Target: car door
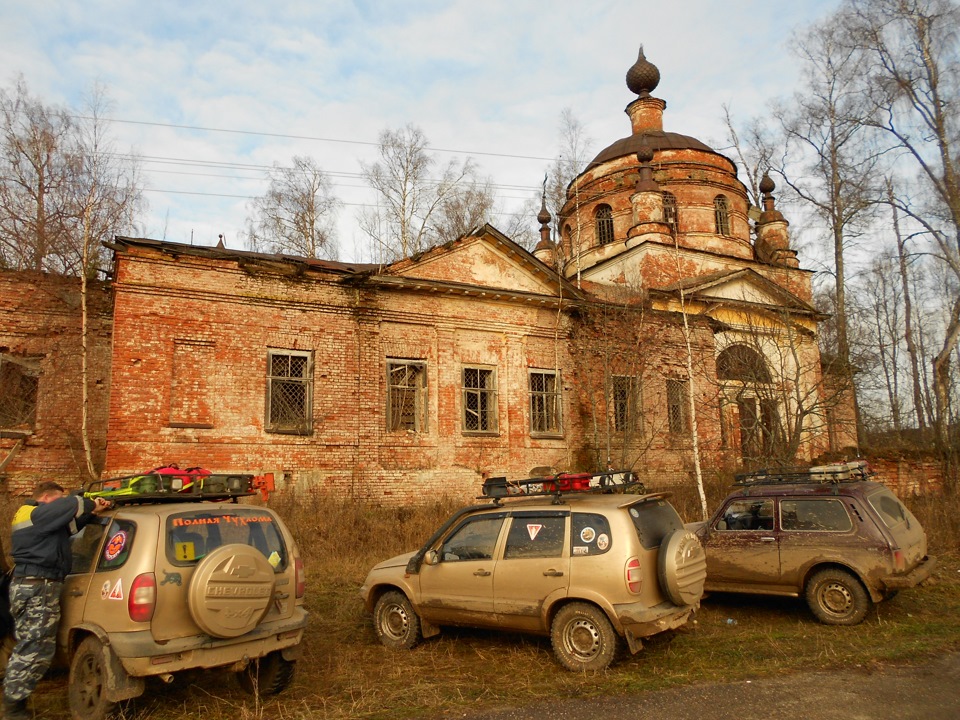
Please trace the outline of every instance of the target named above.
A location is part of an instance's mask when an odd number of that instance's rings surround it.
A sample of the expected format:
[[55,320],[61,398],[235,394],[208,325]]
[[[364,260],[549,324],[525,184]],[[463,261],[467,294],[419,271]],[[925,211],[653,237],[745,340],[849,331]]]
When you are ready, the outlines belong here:
[[780,499],[780,536],[781,582],[799,592],[802,588],[807,569],[817,563],[828,562],[857,565],[863,553],[862,540],[857,534],[842,497],[785,497]]
[[569,511],[532,511],[511,513],[502,555],[495,566],[493,587],[494,607],[500,626],[518,630],[540,631],[545,629],[542,610],[546,600],[565,595],[569,582],[569,558],[567,538]]
[[506,517],[506,512],[467,517],[443,540],[437,550],[438,563],[432,565],[424,564],[419,572],[420,588],[419,612],[428,621],[438,624],[496,626],[493,595],[495,559]]
[[83,622],[84,608],[98,559],[106,525],[110,522],[108,517],[94,519],[78,533],[71,538],[71,547],[72,563],[71,574],[66,577],[61,593],[61,618],[58,635],[59,644],[64,648],[68,639],[70,629]]
[[780,584],[780,554],[778,538],[774,528],[774,500],[770,498],[749,497],[730,499],[715,517],[704,539],[707,558],[707,587],[712,590],[741,591],[752,592],[775,591]]

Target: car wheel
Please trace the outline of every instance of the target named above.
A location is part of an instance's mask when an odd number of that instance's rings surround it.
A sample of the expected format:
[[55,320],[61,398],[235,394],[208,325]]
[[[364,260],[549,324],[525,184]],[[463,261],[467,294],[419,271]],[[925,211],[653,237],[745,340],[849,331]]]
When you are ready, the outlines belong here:
[[585,603],[571,603],[563,607],[556,615],[551,626],[551,640],[554,651],[561,664],[567,669],[573,671],[596,671],[605,669],[612,661],[616,652],[618,638],[611,624],[601,609]]
[[374,611],[374,623],[377,636],[385,646],[395,649],[409,649],[415,646],[422,638],[420,620],[408,598],[403,593],[396,591],[390,591],[383,594],[377,602]]
[[242,689],[249,693],[261,697],[265,697],[279,694],[288,687],[293,678],[295,667],[295,662],[283,659],[281,651],[273,651],[265,656],[251,661],[246,668],[237,674],[238,681]]
[[267,613],[273,600],[275,581],[275,571],[263,554],[255,548],[240,544],[228,544],[215,549],[199,562],[190,581],[187,597],[189,611],[196,625],[207,634],[219,638],[233,638],[246,634],[255,628]]
[[807,583],[806,592],[806,600],[812,612],[820,622],[832,625],[855,625],[863,620],[871,604],[865,589],[858,579],[847,571],[836,569],[825,569],[813,575]]
[[103,720],[110,715],[116,703],[107,700],[108,664],[106,653],[110,652],[96,636],[89,636],[82,641],[72,659],[69,672],[68,689],[69,706],[74,720]]
[[686,530],[676,529],[661,542],[658,563],[658,574],[662,590],[668,599],[676,605],[682,607],[694,605],[702,598],[706,576],[706,554],[696,534]]

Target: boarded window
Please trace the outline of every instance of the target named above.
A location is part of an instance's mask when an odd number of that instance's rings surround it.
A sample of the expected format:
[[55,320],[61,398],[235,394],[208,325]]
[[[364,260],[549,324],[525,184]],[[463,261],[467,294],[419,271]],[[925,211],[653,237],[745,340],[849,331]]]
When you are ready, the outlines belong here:
[[595,221],[596,225],[595,229],[597,242],[600,245],[613,242],[614,238],[614,227],[611,207],[607,205],[602,205],[597,208],[595,216]]
[[0,428],[26,430],[31,430],[35,426],[38,391],[40,359],[0,354]]
[[561,395],[558,372],[546,370],[531,370],[529,374],[530,400],[531,433],[556,435],[562,433],[561,418]]
[[469,433],[496,433],[498,429],[497,416],[496,375],[494,368],[464,367],[463,372],[462,399],[463,403],[463,431]]
[[210,388],[209,379],[216,367],[213,342],[175,339],[174,343],[170,395],[170,409],[169,426],[174,427],[190,427],[209,428],[213,427],[209,393]]
[[427,379],[425,363],[418,361],[396,360],[388,360],[387,365],[388,384],[387,403],[387,426],[389,431],[401,431],[426,432],[426,420]]
[[266,430],[270,432],[301,434],[310,434],[312,427],[312,353],[303,351],[283,350],[268,350],[267,365]]
[[678,227],[678,217],[676,196],[669,192],[663,192],[663,211],[664,223],[670,226],[672,234],[676,234]]
[[683,380],[666,379],[668,424],[670,433],[681,434],[690,431],[690,417],[688,407],[688,382]]

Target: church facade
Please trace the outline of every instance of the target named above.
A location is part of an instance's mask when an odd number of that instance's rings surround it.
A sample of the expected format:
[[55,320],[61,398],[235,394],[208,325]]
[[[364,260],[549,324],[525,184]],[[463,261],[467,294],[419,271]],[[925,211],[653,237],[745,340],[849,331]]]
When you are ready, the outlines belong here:
[[[566,470],[634,469],[654,488],[690,480],[695,453],[705,467],[733,469],[778,461],[807,461],[854,444],[851,396],[822,371],[816,329],[823,318],[812,306],[810,273],[800,268],[767,179],[763,209],[752,210],[732,162],[695,139],[663,130],[664,102],[652,96],[659,72],[641,56],[629,73],[631,134],[604,149],[570,185],[554,242],[546,209],[540,211],[541,242],[531,254],[489,224],[458,240],[387,266],[349,264],[124,237],[115,238],[108,408],[103,430],[102,476],[139,472],[171,463],[223,471],[273,472],[280,483],[382,502],[403,502],[435,495],[475,496],[484,476],[524,477]],[[31,454],[29,436],[5,471],[11,479]]]

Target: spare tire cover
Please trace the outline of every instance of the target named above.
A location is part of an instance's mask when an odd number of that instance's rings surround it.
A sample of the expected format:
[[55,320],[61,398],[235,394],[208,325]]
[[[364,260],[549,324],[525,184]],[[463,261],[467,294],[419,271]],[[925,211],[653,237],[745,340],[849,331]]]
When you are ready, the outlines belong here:
[[188,605],[191,616],[200,629],[214,637],[227,638],[237,637],[254,629],[265,615],[273,599],[275,580],[274,569],[263,555],[257,549],[241,544],[230,544],[218,548],[203,558],[197,566],[191,580],[188,595]]
[[706,554],[696,535],[688,530],[676,529],[661,542],[658,570],[660,583],[664,593],[670,601],[679,606],[696,605],[702,596],[706,577]]

